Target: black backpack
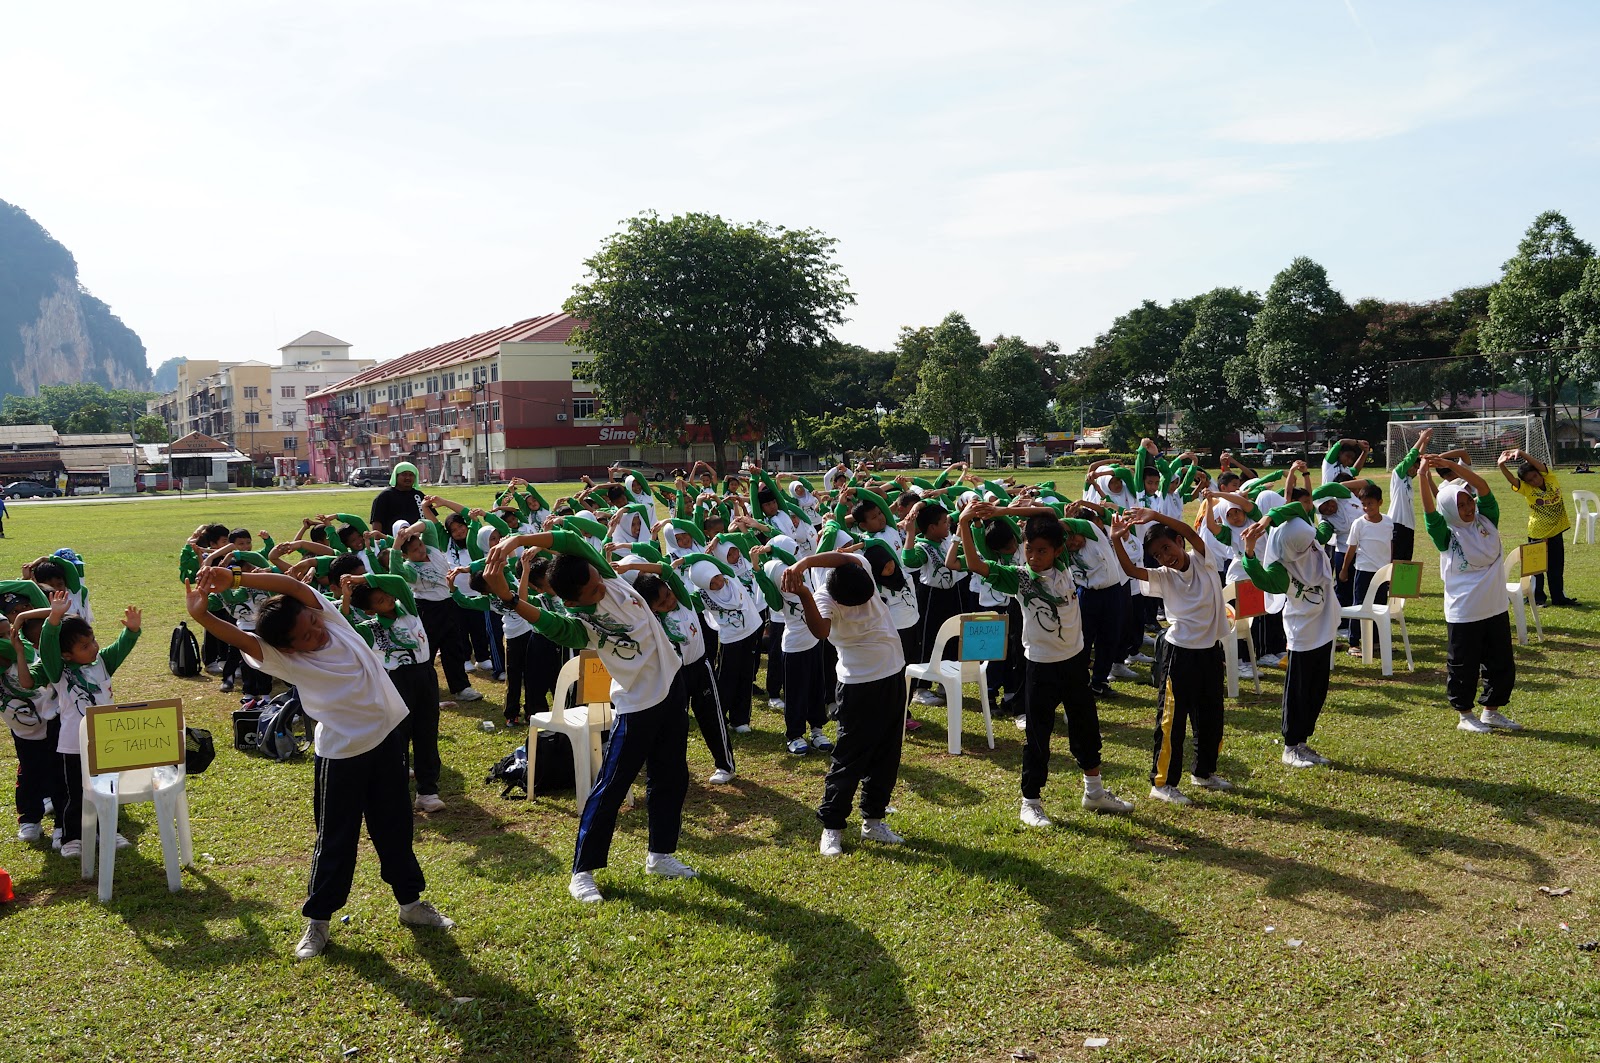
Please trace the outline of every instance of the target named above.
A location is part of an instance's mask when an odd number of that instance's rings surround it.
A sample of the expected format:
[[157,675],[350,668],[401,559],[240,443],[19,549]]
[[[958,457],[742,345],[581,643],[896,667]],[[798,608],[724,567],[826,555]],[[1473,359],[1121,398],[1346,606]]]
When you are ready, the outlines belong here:
[[285,761],[304,753],[311,745],[310,722],[304,712],[296,688],[292,688],[274,697],[260,712],[257,728],[256,752],[270,759]]
[[187,628],[187,624],[181,622],[172,632],[169,647],[169,669],[174,676],[183,677],[199,676],[201,668],[199,645],[193,633]]

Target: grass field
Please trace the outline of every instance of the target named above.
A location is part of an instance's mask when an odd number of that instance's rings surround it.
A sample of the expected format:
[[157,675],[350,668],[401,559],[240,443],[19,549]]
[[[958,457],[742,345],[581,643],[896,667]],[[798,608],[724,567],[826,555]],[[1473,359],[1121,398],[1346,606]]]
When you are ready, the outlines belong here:
[[[577,820],[570,794],[504,801],[483,776],[518,737],[478,731],[480,719],[500,720],[500,684],[478,680],[487,700],[444,712],[445,812],[416,820],[416,842],[433,901],[460,924],[453,933],[407,931],[365,847],[351,902],[323,959],[293,962],[312,840],[310,762],[268,763],[229,748],[231,696],[208,677],[178,681],[166,673],[166,638],[182,612],[175,553],[195,524],[214,519],[288,536],[312,503],[290,494],[219,499],[14,508],[0,544],[0,569],[68,544],[85,556],[103,640],[125,603],[144,606],[146,635],[116,682],[121,699],[182,695],[190,720],[217,735],[218,761],[189,785],[197,861],[178,896],[166,893],[149,805],[125,813],[135,845],[117,857],[115,897],[102,906],[74,862],[0,834],[0,862],[15,878],[18,902],[0,906],[0,953],[14,1001],[0,1016],[0,1060],[336,1060],[352,1048],[356,1060],[1006,1060],[1020,1047],[1042,1060],[1582,1060],[1600,1057],[1600,954],[1579,947],[1598,938],[1600,622],[1591,608],[1545,611],[1545,640],[1519,649],[1514,715],[1528,731],[1482,737],[1458,733],[1442,694],[1444,643],[1434,551],[1419,537],[1428,596],[1408,610],[1418,671],[1385,679],[1341,654],[1315,743],[1335,767],[1295,773],[1277,763],[1279,674],[1229,706],[1221,772],[1242,786],[1180,810],[1146,799],[1154,692],[1134,683],[1101,707],[1108,786],[1138,802],[1131,818],[1094,817],[1075,808],[1080,785],[1059,729],[1045,804],[1058,826],[1029,832],[1016,821],[1021,734],[1004,722],[989,752],[969,712],[965,757],[947,757],[942,709],[920,710],[926,725],[908,740],[892,824],[909,839],[902,849],[867,848],[848,836],[846,859],[820,859],[814,810],[827,762],[783,752],[781,717],[763,708],[738,746],[740,776],[732,787],[706,787],[711,760],[694,736],[682,857],[701,872],[691,883],[645,878],[643,807],[624,815],[600,907],[571,903],[564,890]],[[1600,603],[1600,547],[1567,547],[1570,594]],[[1501,491],[1507,543],[1521,540],[1524,503]],[[338,508],[365,513],[369,494],[336,495]]]

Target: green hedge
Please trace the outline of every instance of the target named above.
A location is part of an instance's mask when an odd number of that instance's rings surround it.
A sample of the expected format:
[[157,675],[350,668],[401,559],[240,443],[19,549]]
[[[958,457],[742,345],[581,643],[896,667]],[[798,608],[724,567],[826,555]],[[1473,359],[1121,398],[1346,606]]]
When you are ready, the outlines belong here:
[[1108,459],[1131,468],[1135,457],[1133,453],[1099,453],[1095,454],[1068,454],[1057,457],[1054,461],[1054,466],[1058,468],[1086,468],[1098,461]]

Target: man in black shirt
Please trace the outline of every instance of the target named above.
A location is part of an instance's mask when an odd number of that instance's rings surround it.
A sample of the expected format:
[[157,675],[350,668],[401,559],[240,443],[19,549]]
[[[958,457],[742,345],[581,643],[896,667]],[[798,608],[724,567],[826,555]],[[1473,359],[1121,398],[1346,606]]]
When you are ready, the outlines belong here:
[[370,513],[370,527],[386,535],[391,534],[394,523],[401,520],[411,523],[421,520],[420,504],[425,495],[415,487],[419,476],[416,466],[409,462],[400,462],[395,465],[391,473],[390,487],[380,492],[373,500]]

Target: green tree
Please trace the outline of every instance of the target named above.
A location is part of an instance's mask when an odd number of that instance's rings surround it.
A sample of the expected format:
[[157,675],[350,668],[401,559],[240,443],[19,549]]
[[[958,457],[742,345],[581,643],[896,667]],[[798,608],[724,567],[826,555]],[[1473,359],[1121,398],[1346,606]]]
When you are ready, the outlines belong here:
[[1499,361],[1509,379],[1546,399],[1547,434],[1554,440],[1556,402],[1560,391],[1583,373],[1587,359],[1583,351],[1563,350],[1567,337],[1581,330],[1568,314],[1577,301],[1566,298],[1577,291],[1595,254],[1593,246],[1580,239],[1562,213],[1547,211],[1537,216],[1518,246],[1516,254],[1503,265],[1502,277],[1489,294],[1487,319],[1479,330],[1480,346]]
[[761,223],[733,224],[715,215],[687,214],[664,220],[648,211],[627,221],[585,264],[586,274],[563,307],[583,323],[571,335],[576,348],[595,356],[584,371],[607,411],[637,416],[645,439],[675,438],[691,420],[705,425],[722,466],[727,467],[727,441],[746,424],[786,425],[802,412],[815,386],[819,354],[834,342],[831,332],[854,299],[833,256],[835,241],[815,230],[790,230]]
[[169,433],[164,422],[160,417],[153,414],[145,414],[137,418],[134,424],[134,432],[138,443],[165,443],[170,441]]
[[839,344],[824,352],[819,368],[813,412],[833,410],[893,408],[901,399],[890,391],[897,360],[895,352],[876,352],[854,344]]
[[1041,431],[1051,422],[1051,413],[1036,351],[1019,337],[1000,336],[995,342],[981,366],[977,382],[977,417],[979,426],[997,445],[1001,455],[1010,454],[1017,436],[1024,431]]
[[921,354],[916,388],[906,401],[905,408],[929,433],[941,436],[952,455],[957,454],[978,420],[977,385],[985,352],[980,339],[962,314],[953,311],[937,326],[929,330],[902,329],[901,340],[918,349]]
[[842,454],[848,451],[864,450],[879,445],[882,440],[875,411],[870,409],[854,409],[837,412],[825,412],[815,415],[806,415],[796,419],[797,441],[801,447],[819,454]]
[[1386,367],[1389,403],[1398,406],[1417,406],[1437,414],[1457,408],[1466,398],[1497,386],[1498,374],[1492,362],[1478,355],[1478,328],[1487,314],[1488,286],[1458,290],[1446,299],[1420,303],[1362,300],[1354,309],[1362,321],[1362,332],[1358,341],[1367,357]]
[[1192,300],[1177,300],[1165,306],[1147,299],[1140,306],[1118,317],[1107,332],[1100,335],[1093,344],[1064,359],[1067,383],[1056,393],[1063,406],[1075,406],[1081,398],[1108,393],[1120,394],[1131,408],[1125,418],[1130,425],[1136,423],[1144,429],[1141,434],[1156,435],[1159,429],[1162,411],[1171,399],[1171,370],[1180,357],[1181,344],[1194,325],[1194,308]]
[[1346,337],[1349,309],[1342,296],[1329,284],[1325,269],[1308,257],[1298,257],[1275,277],[1247,335],[1247,347],[1268,400],[1280,407],[1300,412],[1304,455],[1310,456],[1310,404],[1328,378],[1326,366]]
[[1180,344],[1179,355],[1170,372],[1172,403],[1179,414],[1178,437],[1184,445],[1207,450],[1216,458],[1227,445],[1231,432],[1259,429],[1259,377],[1247,346],[1247,335],[1261,304],[1260,296],[1234,288],[1218,288],[1193,300],[1194,324]]
[[[107,389],[96,382],[41,386],[37,396],[7,395],[0,403],[0,424],[52,424],[58,431],[71,432],[112,431],[127,428],[146,408],[154,393]],[[103,425],[107,427],[81,427],[85,425]]]
[[898,454],[918,455],[927,447],[929,442],[929,433],[918,421],[899,412],[891,412],[879,418],[879,428],[885,445]]

